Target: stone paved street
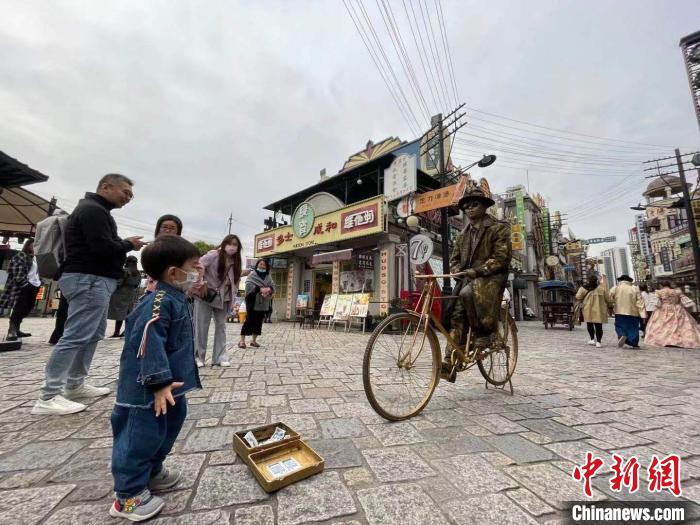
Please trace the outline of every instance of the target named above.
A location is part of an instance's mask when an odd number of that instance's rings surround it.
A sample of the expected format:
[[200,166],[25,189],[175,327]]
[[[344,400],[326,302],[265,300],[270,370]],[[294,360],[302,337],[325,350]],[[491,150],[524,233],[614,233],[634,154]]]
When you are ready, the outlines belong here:
[[[287,323],[265,325],[261,350],[232,351],[232,368],[203,368],[204,390],[189,395],[189,416],[169,463],[184,472],[183,481],[165,497],[167,505],[157,524],[265,524],[296,525],[308,523],[378,524],[558,523],[563,520],[562,501],[582,498],[582,486],[571,478],[573,463],[582,464],[586,451],[593,451],[610,464],[612,451],[641,458],[643,490],[633,495],[612,493],[606,475],[594,479],[594,499],[674,499],[668,494],[647,494],[644,474],[652,455],[681,454],[684,497],[700,504],[700,350],[661,349],[619,350],[613,343],[612,327],[608,324],[602,351],[587,346],[585,330],[547,330],[535,322],[520,324],[520,354],[514,382],[515,396],[485,387],[477,369],[459,375],[457,385],[441,382],[425,412],[410,421],[391,424],[376,415],[365,400],[360,369],[368,335],[294,329]],[[50,319],[28,319],[23,327],[37,336],[26,340],[22,352],[0,354],[0,523],[96,524],[116,522],[107,514],[111,496],[109,417],[114,396],[93,402],[84,413],[63,417],[30,416],[50,348],[45,342],[53,323]],[[325,472],[268,496],[231,449],[232,434],[237,430],[281,420],[297,431],[326,460]],[[99,346],[90,378],[94,384],[115,387],[121,341],[108,339]],[[241,325],[231,324],[228,331],[233,342]],[[0,333],[6,333],[7,320],[0,321]]]

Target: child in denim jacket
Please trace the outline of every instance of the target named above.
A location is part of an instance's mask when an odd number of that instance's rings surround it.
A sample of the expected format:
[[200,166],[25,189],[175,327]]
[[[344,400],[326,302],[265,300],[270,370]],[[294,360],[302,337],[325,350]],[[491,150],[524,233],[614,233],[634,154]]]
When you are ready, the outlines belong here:
[[150,493],[172,488],[179,482],[180,472],[165,468],[163,462],[171,450],[184,422],[187,411],[185,393],[201,386],[194,355],[193,328],[186,292],[200,277],[196,269],[200,254],[195,246],[179,236],[164,235],[159,237],[142,252],[141,263],[147,274],[158,282],[155,292],[147,296],[128,317],[123,351],[121,357],[116,403],[111,418],[113,433],[112,471],[116,498],[109,512],[111,516],[136,521],[150,519],[161,511],[165,503],[161,498]]

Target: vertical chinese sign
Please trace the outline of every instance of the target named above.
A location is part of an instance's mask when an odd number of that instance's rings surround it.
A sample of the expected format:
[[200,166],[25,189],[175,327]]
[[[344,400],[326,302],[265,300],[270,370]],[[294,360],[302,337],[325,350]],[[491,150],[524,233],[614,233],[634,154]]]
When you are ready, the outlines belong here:
[[389,290],[388,269],[389,251],[385,248],[380,249],[380,306],[379,310],[381,315],[386,315],[389,311]]
[[526,230],[525,219],[525,213],[524,194],[523,190],[518,190],[515,195],[516,205],[516,214],[517,222],[520,227],[519,230],[521,239],[520,248],[518,249],[523,250],[525,247]]
[[543,225],[543,237],[544,241],[545,255],[547,256],[551,255],[551,227],[549,210],[546,207],[542,209]]
[[340,289],[340,277],[341,261],[333,261],[332,270],[332,294],[338,294]]
[[295,264],[289,264],[288,272],[287,293],[286,315],[286,319],[292,319],[292,308],[293,288],[295,269]]

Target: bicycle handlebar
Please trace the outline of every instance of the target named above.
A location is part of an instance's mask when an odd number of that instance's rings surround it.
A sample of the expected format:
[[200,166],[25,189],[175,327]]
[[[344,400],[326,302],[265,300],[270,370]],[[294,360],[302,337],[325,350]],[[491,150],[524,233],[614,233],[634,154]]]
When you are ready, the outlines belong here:
[[436,278],[434,279],[443,278],[458,278],[466,275],[466,271],[462,271],[464,272],[459,272],[451,274],[443,274],[439,275],[431,274],[415,274],[415,279],[427,279]]

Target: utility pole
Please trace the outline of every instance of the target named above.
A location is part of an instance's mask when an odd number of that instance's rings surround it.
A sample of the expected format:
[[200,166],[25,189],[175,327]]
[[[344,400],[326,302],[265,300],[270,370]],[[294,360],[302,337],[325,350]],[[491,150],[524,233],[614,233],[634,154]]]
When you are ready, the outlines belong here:
[[696,279],[696,290],[700,288],[700,246],[696,227],[694,217],[691,198],[686,181],[685,173],[683,163],[679,149],[675,148],[675,155],[679,175],[681,182],[685,207],[687,215],[688,225],[692,246]]
[[[448,220],[449,216],[447,206],[441,209],[441,226],[442,248],[443,272],[445,275],[450,273],[449,256],[449,227]],[[442,114],[438,114],[438,127],[439,161],[440,181],[441,187],[445,187],[447,180],[447,175],[446,171],[444,149],[445,151],[444,142],[443,119]],[[452,295],[451,279],[445,276],[442,291],[442,296],[448,296]]]
[[232,232],[232,225],[233,221],[232,212],[228,220],[228,234],[230,235]]

